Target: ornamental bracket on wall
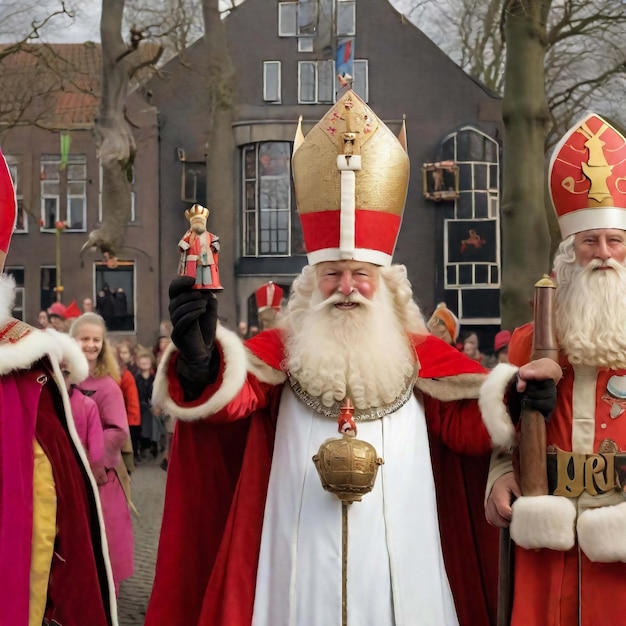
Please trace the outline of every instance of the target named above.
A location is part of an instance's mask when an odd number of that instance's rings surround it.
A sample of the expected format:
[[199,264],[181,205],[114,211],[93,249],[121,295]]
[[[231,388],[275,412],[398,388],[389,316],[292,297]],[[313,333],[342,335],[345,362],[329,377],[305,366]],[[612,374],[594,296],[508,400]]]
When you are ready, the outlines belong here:
[[445,201],[453,201],[459,198],[459,167],[452,161],[442,161],[431,163],[424,163],[422,167],[423,177],[423,193],[425,198],[436,202]]

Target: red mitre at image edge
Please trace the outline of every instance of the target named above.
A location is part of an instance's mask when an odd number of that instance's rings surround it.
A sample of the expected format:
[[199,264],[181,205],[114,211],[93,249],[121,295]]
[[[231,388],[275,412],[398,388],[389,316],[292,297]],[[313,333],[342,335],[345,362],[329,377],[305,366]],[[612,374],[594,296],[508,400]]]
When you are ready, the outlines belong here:
[[12,234],[15,226],[17,211],[17,205],[14,186],[6,161],[0,149],[0,251],[6,255],[8,251]]
[[549,177],[550,193],[563,238],[581,231],[598,228],[613,228],[626,229],[626,138],[608,122],[595,113],[590,113],[569,130],[555,148],[550,164]]

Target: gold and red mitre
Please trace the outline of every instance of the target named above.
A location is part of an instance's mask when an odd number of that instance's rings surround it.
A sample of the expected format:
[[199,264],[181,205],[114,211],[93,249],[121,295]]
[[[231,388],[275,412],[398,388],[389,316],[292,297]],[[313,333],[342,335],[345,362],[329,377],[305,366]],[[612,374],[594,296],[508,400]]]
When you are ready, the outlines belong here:
[[17,214],[17,204],[15,190],[8,166],[2,153],[0,150],[0,270],[3,269],[5,260],[7,255],[11,239],[15,226]]
[[206,208],[198,204],[194,204],[191,208],[185,211],[185,216],[190,223],[194,219],[202,219],[206,221],[209,216],[209,210]]
[[260,312],[270,308],[280,311],[283,294],[283,289],[271,281],[268,282],[255,291],[255,296],[258,312]]
[[[405,142],[401,142],[360,98],[350,89],[337,102],[317,125],[304,137],[299,123],[294,144],[292,163],[297,205],[302,225],[309,264],[325,261],[350,260],[362,261],[384,266],[390,265],[401,223],[409,180],[409,161]],[[400,136],[405,136],[404,127]]]
[[556,147],[550,163],[549,182],[551,198],[557,215],[563,239],[573,234],[590,229],[607,228],[626,229],[626,138],[608,122],[595,113],[589,113],[569,130]]

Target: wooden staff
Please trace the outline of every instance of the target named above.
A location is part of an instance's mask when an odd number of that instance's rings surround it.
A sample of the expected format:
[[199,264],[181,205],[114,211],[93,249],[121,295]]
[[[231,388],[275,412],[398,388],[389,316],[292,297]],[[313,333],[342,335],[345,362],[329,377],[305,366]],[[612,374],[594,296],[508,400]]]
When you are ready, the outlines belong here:
[[[519,458],[519,479],[522,495],[527,496],[548,495],[545,417],[538,411],[525,408],[521,414],[521,436],[518,450]],[[542,279],[535,284],[534,301],[534,328],[531,361],[545,357],[558,361],[558,349],[555,330],[555,283],[545,274]],[[513,596],[514,547],[510,538],[509,528],[503,528],[500,533],[499,572],[497,618],[497,626],[510,626]]]
[[[548,494],[545,418],[539,411],[524,408],[521,413],[520,424],[519,463],[520,469],[520,488],[523,496],[536,496]],[[542,279],[535,284],[534,305],[534,328],[531,360],[536,360],[542,358],[549,358],[558,363],[558,349],[555,330],[555,294],[556,286],[549,276],[545,275]]]

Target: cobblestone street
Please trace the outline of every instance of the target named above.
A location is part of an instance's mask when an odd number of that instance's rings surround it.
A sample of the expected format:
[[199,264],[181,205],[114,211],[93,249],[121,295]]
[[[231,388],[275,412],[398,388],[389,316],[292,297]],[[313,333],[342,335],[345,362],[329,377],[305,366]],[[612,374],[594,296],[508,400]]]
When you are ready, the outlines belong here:
[[133,517],[133,524],[135,544],[135,572],[133,577],[121,583],[120,595],[118,601],[119,626],[132,626],[143,625],[154,576],[155,563],[163,508],[166,474],[159,466],[160,458],[155,461],[143,462],[137,466],[132,476],[132,493],[133,501],[140,514],[139,518]]

